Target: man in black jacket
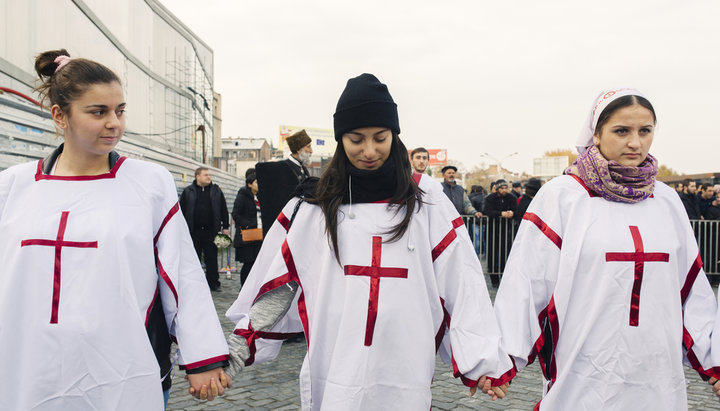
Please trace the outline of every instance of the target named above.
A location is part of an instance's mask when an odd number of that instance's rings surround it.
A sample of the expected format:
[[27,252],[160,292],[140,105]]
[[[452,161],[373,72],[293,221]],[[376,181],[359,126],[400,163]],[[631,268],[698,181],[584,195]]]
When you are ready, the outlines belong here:
[[492,285],[497,287],[500,282],[500,274],[503,272],[514,236],[514,224],[512,218],[517,206],[517,201],[513,196],[508,193],[508,184],[504,179],[498,179],[494,186],[495,192],[488,195],[485,199],[483,212],[488,218],[488,243],[487,247],[488,269]]
[[684,183],[684,191],[679,194],[682,202],[685,208],[687,213],[690,220],[699,220],[701,216],[700,213],[698,201],[696,194],[697,186],[695,181],[686,180]]
[[206,272],[206,278],[211,291],[220,291],[217,257],[217,248],[214,243],[215,236],[222,230],[223,234],[229,235],[229,223],[227,205],[222,191],[219,186],[211,182],[210,171],[205,167],[199,167],[195,172],[195,180],[183,190],[179,202],[182,211],[188,225],[195,249],[200,260],[204,257]]

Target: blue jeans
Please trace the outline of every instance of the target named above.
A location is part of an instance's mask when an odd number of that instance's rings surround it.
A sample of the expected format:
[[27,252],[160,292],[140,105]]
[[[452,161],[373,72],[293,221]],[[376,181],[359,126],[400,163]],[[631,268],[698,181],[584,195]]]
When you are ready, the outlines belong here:
[[164,409],[167,409],[167,405],[170,395],[170,389],[163,391],[164,403]]

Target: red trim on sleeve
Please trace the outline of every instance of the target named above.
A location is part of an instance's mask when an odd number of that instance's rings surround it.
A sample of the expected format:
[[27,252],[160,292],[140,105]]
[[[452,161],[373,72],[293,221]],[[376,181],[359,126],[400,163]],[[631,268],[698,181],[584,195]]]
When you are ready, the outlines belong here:
[[159,228],[157,233],[154,238],[154,244],[157,244],[159,237],[164,229],[166,225],[169,221],[179,210],[179,204],[177,201],[173,207],[172,207],[164,218]]
[[550,324],[552,335],[552,344],[553,342],[550,364],[550,379],[551,385],[555,382],[557,374],[556,363],[556,358],[555,354],[557,346],[559,335],[559,323],[553,295],[547,307],[548,313],[548,319]]
[[271,280],[263,285],[259,290],[257,295],[253,301],[253,303],[262,295],[276,288],[284,285],[290,283],[292,279],[289,273],[283,275]]
[[283,212],[280,212],[280,213],[277,218],[277,221],[282,225],[286,232],[287,232],[289,228],[290,220],[285,216]]
[[116,163],[110,171],[104,174],[88,176],[60,176],[43,174],[42,169],[43,159],[39,160],[35,177],[35,181],[44,180],[79,181],[86,181],[115,178],[118,171],[123,162],[126,160],[126,157],[120,157]]
[[517,369],[515,365],[514,361],[511,356],[510,358],[513,365],[509,370],[496,379],[496,378],[487,377],[490,379],[492,387],[497,387],[509,382],[517,375]]
[[449,326],[450,318],[449,314],[446,309],[444,303],[445,302],[443,298],[440,299],[441,306],[443,310],[443,319],[436,334],[435,340],[436,346],[436,354],[439,349],[447,329]]
[[167,273],[164,269],[160,260],[158,250],[156,245],[155,247],[155,253],[156,261],[158,272],[160,276],[170,289],[172,291],[175,301],[177,308],[178,304],[178,295],[176,290],[172,282]]
[[[270,280],[261,287],[257,295],[253,301],[257,301],[262,295],[276,288],[289,283],[293,281],[297,282],[300,288],[300,294],[298,300],[298,311],[303,327],[307,343],[309,344],[309,333],[307,313],[302,286],[296,270],[293,258],[286,239],[282,246],[282,254],[288,269],[288,273]],[[247,329],[235,329],[234,334],[244,337],[247,341],[250,355],[245,362],[246,367],[250,365],[255,361],[256,345],[255,343],[258,338],[263,338],[277,340],[283,340],[291,337],[298,333],[284,333],[257,331],[253,329],[250,323]]]
[[440,243],[433,248],[432,253],[432,261],[434,262],[455,239],[457,236],[455,230],[459,227],[464,225],[462,218],[458,217],[451,222],[453,227],[440,242]]
[[305,334],[307,344],[309,345],[309,340],[310,336],[309,329],[309,321],[307,313],[307,309],[304,296],[304,291],[299,276],[297,272],[292,254],[286,239],[282,246],[282,254],[288,269],[288,273],[291,279],[297,282],[300,288],[300,294],[298,300],[298,311]]
[[245,365],[249,366],[253,364],[255,360],[256,346],[256,339],[261,338],[275,340],[285,340],[295,335],[297,333],[282,333],[258,331],[254,330],[250,324],[248,324],[248,329],[238,329],[234,330],[234,334],[245,338],[247,342],[250,354],[247,360],[245,360]]
[[[711,377],[716,376],[714,377],[720,376],[720,367],[715,367],[708,369],[703,369],[693,349],[694,341],[688,330],[683,325],[683,343],[687,351],[687,358],[691,365],[698,373],[702,379],[706,381]],[[684,321],[684,305],[691,290],[702,267],[702,262],[701,257],[699,254],[691,266],[687,275],[685,282],[681,291],[681,303],[683,306],[683,323]]]
[[688,273],[684,284],[681,290],[681,303],[683,306],[690,292],[699,272],[702,267],[702,260],[699,254],[691,266]]
[[149,316],[152,310],[157,299],[157,297],[159,293],[159,284],[158,284],[154,293],[154,295],[150,304],[147,310],[144,325],[145,323],[145,327],[147,327]]
[[718,376],[720,368],[718,367],[707,369],[703,369],[697,357],[692,348],[694,346],[694,342],[692,337],[686,328],[683,325],[683,343],[687,350],[687,356],[688,360],[692,366],[703,380],[706,381],[713,376],[714,371]]
[[560,250],[562,246],[562,240],[560,236],[553,230],[537,215],[533,213],[527,212],[523,215],[523,220],[529,221],[536,225],[545,236],[547,236]]
[[570,174],[570,176],[576,180],[588,193],[590,197],[600,197],[600,195],[595,192],[588,187],[587,186],[582,180],[581,178],[575,175]]
[[[471,388],[477,386],[480,379],[474,380],[467,378],[460,372],[452,352],[452,346],[451,348],[450,356],[451,358],[451,363],[453,370],[453,376],[460,379],[464,385]],[[451,317],[444,304],[444,300],[440,298],[444,314],[444,317],[437,335],[436,336],[436,351],[438,350],[445,331],[445,326],[449,329],[451,321]],[[511,357],[513,363],[513,367],[497,379],[492,379],[491,377],[492,386],[500,386],[514,378],[517,372],[514,362]]]
[[[538,322],[541,332],[534,345],[528,358],[528,365],[533,363],[540,352],[545,342],[544,327],[544,321],[546,320],[548,307],[546,306],[540,313],[538,316]],[[545,359],[541,356],[539,356],[539,361],[541,370],[545,378],[549,380],[550,376],[546,374],[546,366]]]
[[187,369],[188,370],[196,368],[223,361],[229,360],[229,355],[225,354],[224,355],[218,356],[192,363],[179,366],[183,369]]

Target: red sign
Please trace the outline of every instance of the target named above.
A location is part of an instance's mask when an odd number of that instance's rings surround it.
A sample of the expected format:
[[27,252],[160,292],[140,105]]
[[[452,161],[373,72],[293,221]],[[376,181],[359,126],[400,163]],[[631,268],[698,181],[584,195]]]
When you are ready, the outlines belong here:
[[[447,149],[428,149],[429,157],[429,161],[428,166],[443,166],[447,165]],[[413,150],[408,150],[409,155]]]

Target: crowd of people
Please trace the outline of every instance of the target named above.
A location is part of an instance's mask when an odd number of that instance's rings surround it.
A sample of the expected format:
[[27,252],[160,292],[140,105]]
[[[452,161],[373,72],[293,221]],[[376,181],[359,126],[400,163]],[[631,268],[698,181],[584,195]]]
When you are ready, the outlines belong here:
[[[0,363],[8,377],[0,388],[1,409],[162,409],[167,397],[168,344],[176,340],[191,395],[207,401],[223,394],[244,367],[276,358],[283,341],[303,332],[308,348],[300,374],[302,409],[429,409],[436,354],[449,364],[472,396],[478,389],[494,400],[505,396],[512,378],[537,358],[546,377],[538,410],[688,409],[683,364],[691,365],[716,393],[720,388],[720,322],[716,298],[704,272],[683,200],[657,178],[657,160],[649,153],[657,120],[652,103],[636,89],[605,90],[594,101],[576,145],[580,154],[564,174],[544,184],[532,178],[522,186],[497,179],[486,196],[478,186],[469,195],[457,185],[455,166],[444,167],[442,184],[426,175],[427,150],[415,149],[410,157],[402,139],[397,106],[386,85],[369,73],[348,79],[333,116],[337,148],[329,165],[318,179],[304,169],[311,149],[306,133],[291,137],[292,159],[249,171],[232,207],[237,258],[244,263],[241,292],[226,314],[236,327],[224,337],[210,293],[220,289],[213,236],[230,231],[224,196],[203,166],[179,198],[171,174],[161,166],[121,156],[114,149],[124,132],[126,105],[119,77],[104,65],[57,50],[39,54],[35,66],[63,143],[47,158],[0,171],[0,344]],[[504,273],[493,305],[480,262],[460,215],[488,216],[488,229],[501,237],[488,253],[488,264]],[[705,213],[718,202],[702,195],[694,201]],[[495,256],[513,243],[507,262]],[[271,182],[288,177],[288,191]],[[500,226],[517,228],[514,241]],[[276,214],[270,197],[284,204]]]

